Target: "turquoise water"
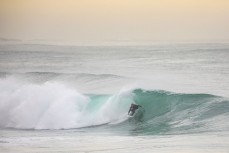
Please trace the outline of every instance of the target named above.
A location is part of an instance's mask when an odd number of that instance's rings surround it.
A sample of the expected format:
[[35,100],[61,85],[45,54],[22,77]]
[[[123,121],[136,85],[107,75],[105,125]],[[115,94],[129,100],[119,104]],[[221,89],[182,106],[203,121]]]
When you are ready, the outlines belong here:
[[[228,122],[229,116],[229,44],[169,44],[145,46],[68,46],[25,44],[0,44],[0,152],[141,152],[229,152],[229,134],[228,136],[229,126]],[[133,118],[126,115],[132,102],[142,106]]]

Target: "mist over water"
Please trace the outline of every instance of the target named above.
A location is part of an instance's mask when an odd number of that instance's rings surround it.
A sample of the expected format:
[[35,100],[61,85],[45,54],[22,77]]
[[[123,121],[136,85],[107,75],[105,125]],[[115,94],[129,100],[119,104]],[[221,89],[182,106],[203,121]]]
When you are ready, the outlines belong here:
[[[11,129],[18,130],[34,130],[39,133],[46,129],[52,131],[59,130],[69,134],[74,131],[78,134],[83,131],[86,137],[94,133],[98,134],[107,133],[118,136],[160,136],[173,135],[175,136],[195,134],[201,136],[207,133],[228,132],[229,126],[227,122],[229,118],[229,59],[229,44],[175,44],[143,46],[65,46],[49,45],[27,44],[1,44],[0,49],[0,128],[3,132]],[[144,109],[139,109],[133,118],[129,118],[127,114],[131,103],[140,104]],[[11,140],[3,140],[11,143]],[[49,131],[47,135],[49,137]]]

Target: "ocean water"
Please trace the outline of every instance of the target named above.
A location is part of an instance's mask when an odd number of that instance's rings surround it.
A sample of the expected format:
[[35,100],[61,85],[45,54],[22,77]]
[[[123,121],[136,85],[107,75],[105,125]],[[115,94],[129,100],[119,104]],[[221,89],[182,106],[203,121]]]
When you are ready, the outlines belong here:
[[[1,44],[0,46],[0,152],[94,152],[110,152],[114,153],[133,152],[152,152],[165,153],[169,152],[186,153],[201,153],[206,152],[229,153],[229,43],[198,43],[180,44],[162,44],[131,46],[74,46],[31,44]],[[130,118],[127,113],[132,102],[143,107],[136,112],[135,116]]]

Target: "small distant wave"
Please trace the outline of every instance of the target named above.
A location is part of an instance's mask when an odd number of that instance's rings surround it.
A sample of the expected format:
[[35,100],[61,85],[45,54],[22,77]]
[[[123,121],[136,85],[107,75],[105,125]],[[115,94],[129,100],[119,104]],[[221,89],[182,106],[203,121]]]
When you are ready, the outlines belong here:
[[122,76],[115,75],[111,74],[99,74],[81,73],[64,73],[46,72],[34,72],[18,73],[0,72],[0,78],[7,78],[9,77],[21,80],[27,81],[33,83],[43,83],[51,81],[52,81],[71,82],[72,83],[84,82],[89,82],[98,81],[103,80],[101,81],[112,80],[116,80],[127,79],[126,77]]
[[20,76],[42,76],[53,77],[64,76],[68,76],[85,77],[99,77],[104,78],[108,77],[113,78],[124,78],[124,76],[122,76],[111,74],[100,74],[84,73],[64,73],[48,72],[34,72],[18,73],[2,72],[0,72],[0,77],[13,75]]

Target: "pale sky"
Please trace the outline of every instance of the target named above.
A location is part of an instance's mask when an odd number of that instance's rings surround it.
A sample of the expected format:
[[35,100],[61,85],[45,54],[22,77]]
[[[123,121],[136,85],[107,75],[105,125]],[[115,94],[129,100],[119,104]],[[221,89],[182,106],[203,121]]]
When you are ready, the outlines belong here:
[[224,42],[229,40],[229,0],[0,0],[0,37],[15,38],[25,40],[41,39],[65,41],[73,41],[77,43],[90,43],[115,41],[120,42],[136,42],[140,41],[155,42],[185,42],[220,41]]

